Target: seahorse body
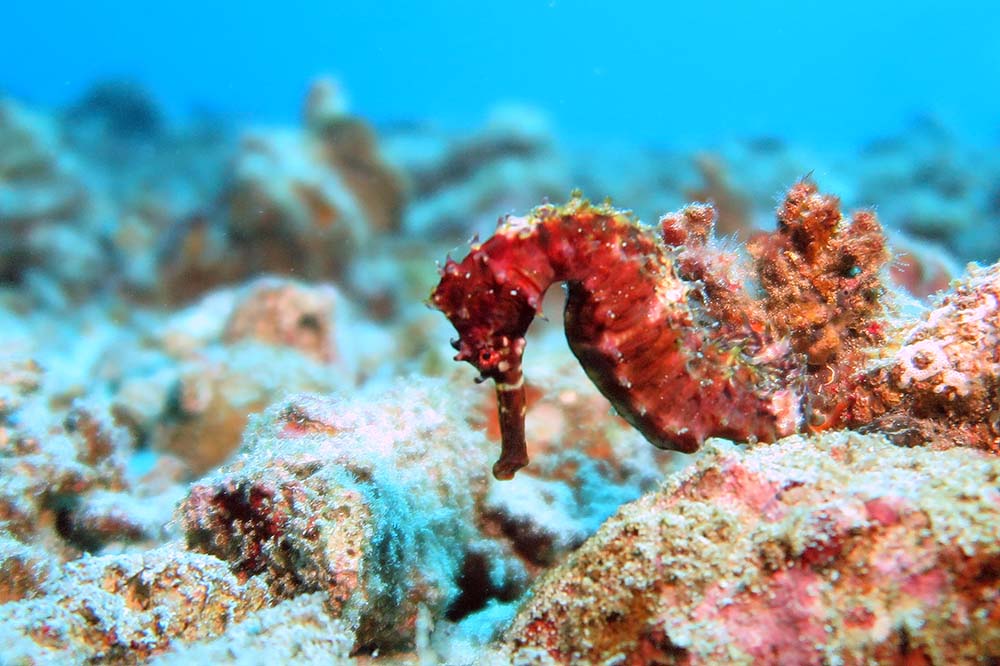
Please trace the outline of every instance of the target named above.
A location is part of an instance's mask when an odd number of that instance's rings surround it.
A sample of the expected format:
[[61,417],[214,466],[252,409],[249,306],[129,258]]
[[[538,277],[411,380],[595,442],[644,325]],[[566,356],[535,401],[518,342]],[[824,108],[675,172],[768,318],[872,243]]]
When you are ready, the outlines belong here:
[[683,278],[679,249],[667,244],[654,228],[640,224],[628,214],[575,197],[564,206],[542,205],[525,217],[508,216],[500,222],[494,235],[458,262],[448,259],[430,302],[447,316],[459,334],[456,360],[468,361],[496,384],[502,439],[502,454],[492,470],[498,479],[507,479],[529,462],[524,439],[525,397],[521,365],[526,331],[539,310],[544,292],[552,283],[566,282],[565,327],[568,343],[588,375],[617,411],[656,447],[692,453],[710,436],[769,441],[796,431],[801,421],[801,396],[789,378],[789,364],[780,344],[719,317],[710,299],[714,297],[701,281]]

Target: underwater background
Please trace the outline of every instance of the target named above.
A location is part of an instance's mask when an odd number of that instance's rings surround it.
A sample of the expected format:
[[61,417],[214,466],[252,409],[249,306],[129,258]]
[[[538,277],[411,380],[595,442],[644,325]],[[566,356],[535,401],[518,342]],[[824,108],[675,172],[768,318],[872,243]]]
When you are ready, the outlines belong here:
[[295,121],[302,90],[317,74],[333,74],[350,92],[353,110],[376,124],[430,119],[460,127],[471,127],[498,101],[526,102],[547,113],[560,136],[583,145],[592,140],[620,140],[655,145],[696,147],[723,140],[765,135],[832,149],[897,133],[916,116],[933,115],[966,139],[996,142],[999,104],[992,92],[1000,70],[999,18],[989,3],[964,0],[946,5],[926,0],[904,3],[847,1],[675,3],[519,0],[507,3],[415,2],[392,0],[375,4],[298,2],[279,9],[267,3],[172,3],[153,5],[107,2],[14,3],[4,11],[5,34],[0,49],[4,70],[2,86],[9,94],[46,106],[67,104],[98,79],[127,78],[143,84],[171,116],[205,109],[236,122],[286,123]]
[[616,2],[553,0],[505,2],[83,3],[60,1],[0,8],[0,665],[13,664],[885,664],[1000,664],[1000,11],[987,2]]

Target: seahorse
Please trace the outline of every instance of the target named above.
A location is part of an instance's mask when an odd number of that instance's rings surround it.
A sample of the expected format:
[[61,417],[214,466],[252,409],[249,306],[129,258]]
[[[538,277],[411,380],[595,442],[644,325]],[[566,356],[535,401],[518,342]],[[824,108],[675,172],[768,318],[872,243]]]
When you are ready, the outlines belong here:
[[657,229],[608,204],[594,205],[576,194],[563,207],[545,203],[522,217],[510,215],[500,220],[492,238],[472,244],[469,254],[459,262],[448,258],[429,302],[445,314],[457,331],[455,360],[470,362],[480,373],[478,380],[492,379],[495,383],[501,431],[501,455],[491,470],[497,479],[509,479],[529,462],[525,438],[526,397],[522,367],[526,331],[540,310],[544,293],[554,282],[566,284],[564,323],[568,345],[592,381],[622,417],[659,448],[692,453],[710,436],[769,442],[797,431],[803,419],[801,371],[785,340],[770,338],[759,303],[750,295],[729,254],[710,245],[715,212],[710,206],[692,206],[664,218]]

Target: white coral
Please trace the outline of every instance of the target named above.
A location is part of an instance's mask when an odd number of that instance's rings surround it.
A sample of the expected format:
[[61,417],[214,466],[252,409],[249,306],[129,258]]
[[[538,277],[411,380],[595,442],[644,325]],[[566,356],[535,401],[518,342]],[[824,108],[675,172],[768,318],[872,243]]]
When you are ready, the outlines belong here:
[[939,341],[928,339],[906,345],[899,350],[896,355],[897,364],[904,369],[899,381],[900,386],[904,388],[910,385],[912,381],[927,381],[939,373],[952,369],[950,361]]

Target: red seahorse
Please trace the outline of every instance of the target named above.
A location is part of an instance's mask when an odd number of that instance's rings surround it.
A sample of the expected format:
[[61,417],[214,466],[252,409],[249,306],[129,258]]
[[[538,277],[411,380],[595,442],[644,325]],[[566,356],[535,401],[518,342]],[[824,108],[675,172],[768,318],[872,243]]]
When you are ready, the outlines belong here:
[[802,421],[801,393],[786,344],[768,338],[765,328],[751,316],[757,306],[739,279],[719,269],[728,255],[707,247],[714,212],[709,206],[694,206],[664,219],[660,230],[641,224],[629,214],[605,205],[595,206],[575,195],[565,206],[541,205],[525,217],[509,216],[501,220],[494,235],[458,262],[448,259],[430,303],[446,315],[459,333],[456,360],[466,360],[496,384],[502,440],[501,456],[492,469],[496,479],[509,479],[528,462],[524,425],[526,405],[521,365],[526,331],[539,310],[544,292],[552,283],[566,282],[565,331],[570,347],[592,381],[624,418],[657,447],[693,453],[708,436],[769,441],[796,432]]

